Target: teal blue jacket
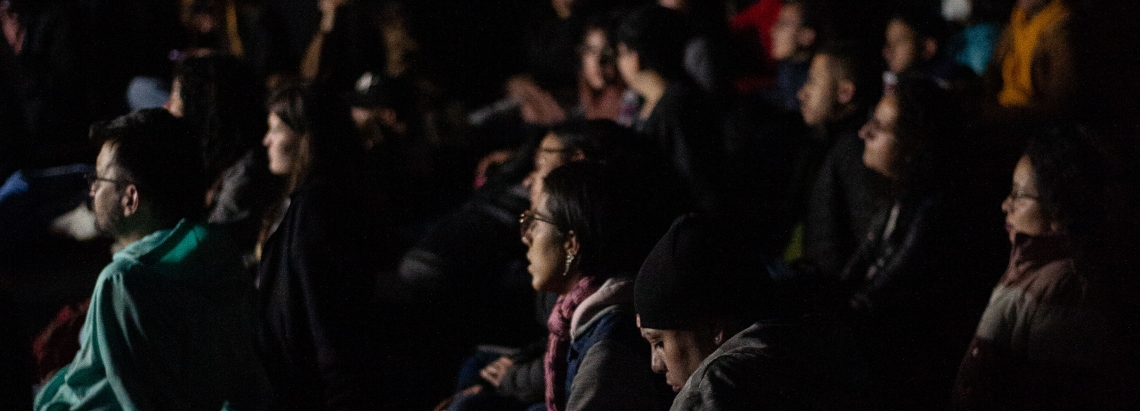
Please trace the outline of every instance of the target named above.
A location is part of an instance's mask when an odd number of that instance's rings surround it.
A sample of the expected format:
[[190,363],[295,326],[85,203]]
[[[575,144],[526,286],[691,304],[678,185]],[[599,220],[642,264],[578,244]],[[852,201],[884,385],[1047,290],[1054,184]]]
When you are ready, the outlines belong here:
[[37,395],[35,409],[43,411],[66,410],[264,410],[269,390],[266,375],[254,348],[254,326],[252,312],[252,285],[245,273],[239,253],[223,229],[183,221],[171,229],[157,231],[115,253],[112,262],[99,274],[80,338],[80,349],[71,364],[59,370]]

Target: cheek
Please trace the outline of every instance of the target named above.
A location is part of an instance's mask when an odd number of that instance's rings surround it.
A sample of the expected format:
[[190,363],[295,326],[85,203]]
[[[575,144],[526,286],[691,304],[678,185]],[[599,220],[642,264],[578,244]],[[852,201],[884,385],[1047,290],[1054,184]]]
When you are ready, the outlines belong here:
[[559,250],[549,233],[533,233],[530,246],[527,252],[527,258],[529,263],[528,270],[532,277],[532,285],[536,291],[555,291],[556,279],[560,275]]

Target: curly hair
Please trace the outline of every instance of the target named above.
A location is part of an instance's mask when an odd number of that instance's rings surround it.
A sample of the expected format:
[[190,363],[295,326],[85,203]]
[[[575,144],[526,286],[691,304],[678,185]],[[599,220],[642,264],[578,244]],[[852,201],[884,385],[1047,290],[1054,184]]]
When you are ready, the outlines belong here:
[[1024,153],[1034,171],[1038,194],[1037,201],[1046,220],[1055,223],[1062,234],[1068,236],[1079,249],[1091,245],[1099,236],[1107,217],[1107,191],[1110,181],[1110,171],[1105,158],[1092,144],[1089,130],[1079,125],[1066,125],[1051,129],[1032,137]]

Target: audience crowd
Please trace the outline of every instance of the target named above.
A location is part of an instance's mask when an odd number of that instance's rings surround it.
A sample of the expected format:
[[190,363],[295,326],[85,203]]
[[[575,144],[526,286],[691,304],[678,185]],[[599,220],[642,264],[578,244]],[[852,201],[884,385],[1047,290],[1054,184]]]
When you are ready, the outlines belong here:
[[[2,0],[0,9],[0,247],[0,409],[73,410],[786,410],[1135,410],[1140,402],[1140,198],[1140,5],[1126,0],[534,0],[479,34],[507,39],[514,63],[489,73],[446,62],[455,51],[439,45],[435,12],[402,0],[184,0],[178,1]],[[438,8],[476,9],[436,0]]]

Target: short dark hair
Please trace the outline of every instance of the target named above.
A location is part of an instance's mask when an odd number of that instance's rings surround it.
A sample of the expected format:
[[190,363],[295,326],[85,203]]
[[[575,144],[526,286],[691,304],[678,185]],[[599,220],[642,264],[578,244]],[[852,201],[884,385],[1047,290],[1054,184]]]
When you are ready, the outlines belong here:
[[934,39],[938,44],[940,48],[944,45],[949,35],[950,28],[947,23],[940,14],[933,10],[928,10],[927,8],[911,5],[898,8],[892,16],[890,20],[896,20],[901,22],[914,31],[919,39],[928,38]]
[[144,109],[106,122],[94,124],[89,132],[92,140],[115,147],[111,163],[124,171],[131,182],[137,187],[140,197],[154,205],[156,214],[162,219],[198,218],[204,210],[205,191],[207,187],[196,137],[182,122],[163,109]]
[[877,54],[866,45],[851,41],[838,41],[826,43],[818,52],[816,56],[827,55],[831,64],[830,69],[838,71],[840,76],[853,82],[856,88],[853,102],[860,107],[868,107],[878,100],[882,93],[881,68]]
[[654,212],[653,205],[660,185],[644,184],[645,180],[613,165],[592,161],[580,161],[566,164],[552,171],[544,180],[543,190],[548,196],[547,204],[555,226],[563,233],[574,232],[580,244],[580,268],[585,275],[604,278],[620,275],[634,275],[658,238],[666,231],[673,215],[664,216]]
[[894,159],[893,167],[897,172],[896,188],[902,191],[911,191],[925,186],[932,188],[942,183],[952,175],[961,155],[965,152],[961,110],[952,94],[928,77],[917,75],[902,75],[893,91],[898,105],[898,114],[895,130],[898,157]]
[[347,177],[359,164],[363,147],[357,138],[349,107],[345,101],[326,89],[301,83],[288,83],[274,91],[268,100],[267,108],[269,112],[278,116],[284,124],[302,137],[295,159],[299,164],[293,165],[289,180],[290,190],[296,189],[314,174],[336,175],[336,177]]
[[635,10],[623,19],[615,34],[615,44],[623,44],[638,55],[642,68],[654,71],[667,79],[674,80],[683,78],[685,72],[683,62],[686,43],[689,37],[689,31],[682,16],[674,10],[656,5],[649,5]]

